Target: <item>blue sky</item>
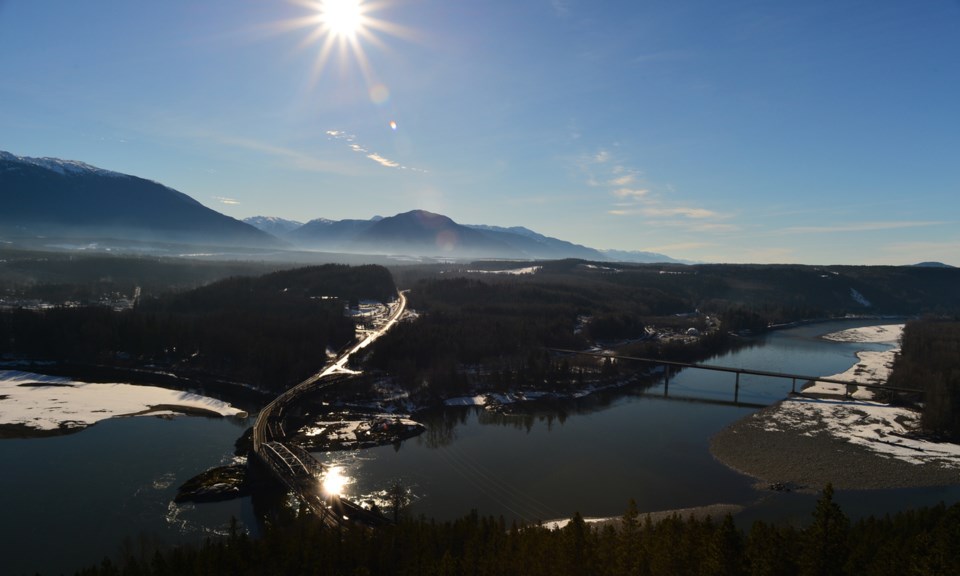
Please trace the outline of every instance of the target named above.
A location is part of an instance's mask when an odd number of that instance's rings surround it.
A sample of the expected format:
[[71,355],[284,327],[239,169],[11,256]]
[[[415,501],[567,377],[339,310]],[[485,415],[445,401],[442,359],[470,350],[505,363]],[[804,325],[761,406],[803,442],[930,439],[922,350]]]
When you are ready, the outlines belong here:
[[933,259],[960,266],[960,3],[955,0],[802,1],[370,0],[363,4],[368,24],[354,44],[334,42],[326,53],[314,2],[287,0],[44,0],[0,0],[0,149],[20,155],[60,157],[157,180],[233,217],[269,215],[299,220],[365,218],[420,208],[443,213],[462,223],[525,227],[592,247],[663,252],[677,258],[711,262],[901,264]]

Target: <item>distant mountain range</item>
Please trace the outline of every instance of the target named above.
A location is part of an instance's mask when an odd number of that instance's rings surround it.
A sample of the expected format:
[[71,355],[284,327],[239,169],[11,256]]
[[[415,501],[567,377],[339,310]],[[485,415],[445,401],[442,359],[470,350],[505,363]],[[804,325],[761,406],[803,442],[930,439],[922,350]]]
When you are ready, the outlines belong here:
[[91,166],[82,162],[49,158],[31,158],[0,151],[0,191],[3,207],[0,211],[0,236],[11,238],[45,237],[90,241],[102,239],[268,249],[303,249],[342,253],[460,259],[551,259],[574,258],[598,261],[652,262],[678,262],[664,255],[646,252],[602,251],[542,235],[526,228],[459,224],[446,216],[420,210],[366,220],[331,220],[320,218],[304,223],[260,215],[241,222],[202,205],[191,197],[156,182]]
[[643,263],[662,262],[680,262],[665,255],[649,252],[603,251],[542,235],[524,227],[503,227],[487,225],[460,225],[448,217],[422,210],[415,210],[386,218],[377,216],[367,220],[334,220],[319,218],[301,225],[292,221],[260,216],[243,220],[265,231],[273,233],[299,247],[322,251],[436,257],[522,259],[538,260],[572,258],[599,261],[613,261]]
[[368,220],[342,220],[316,219],[295,228],[289,220],[279,225],[275,219],[263,217],[248,218],[244,221],[267,231],[276,230],[278,226],[287,227],[286,231],[276,235],[297,246],[322,251],[436,257],[477,258],[536,259],[579,258],[598,260],[607,260],[599,251],[538,234],[525,228],[507,228],[479,225],[474,226],[458,224],[446,216],[421,210],[414,210],[385,218],[377,216]]

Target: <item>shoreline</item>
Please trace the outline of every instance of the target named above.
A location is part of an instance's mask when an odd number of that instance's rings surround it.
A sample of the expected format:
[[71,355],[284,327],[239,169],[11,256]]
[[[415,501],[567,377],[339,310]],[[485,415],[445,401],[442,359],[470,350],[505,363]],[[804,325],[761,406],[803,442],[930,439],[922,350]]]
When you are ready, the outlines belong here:
[[718,433],[710,441],[710,451],[715,459],[729,468],[757,480],[755,488],[767,490],[779,484],[795,491],[816,493],[829,483],[837,490],[861,490],[932,487],[960,484],[960,472],[932,463],[912,463],[879,454],[869,449],[832,436],[826,432],[810,435],[795,431],[789,432],[771,431],[764,424],[775,417],[781,402],[738,421]]
[[[739,473],[755,478],[759,490],[782,486],[804,492],[817,492],[830,482],[836,489],[855,490],[932,487],[960,484],[960,445],[931,442],[916,437],[920,418],[915,411],[872,402],[873,395],[860,387],[847,397],[847,386],[819,383],[804,390],[811,396],[792,396],[747,416],[723,429],[710,439],[710,452],[716,460]],[[839,379],[875,383],[885,381],[898,348],[883,352],[858,352],[856,364],[843,373],[828,377]],[[849,342],[896,342],[900,335],[896,326],[877,326],[825,335],[821,338]]]

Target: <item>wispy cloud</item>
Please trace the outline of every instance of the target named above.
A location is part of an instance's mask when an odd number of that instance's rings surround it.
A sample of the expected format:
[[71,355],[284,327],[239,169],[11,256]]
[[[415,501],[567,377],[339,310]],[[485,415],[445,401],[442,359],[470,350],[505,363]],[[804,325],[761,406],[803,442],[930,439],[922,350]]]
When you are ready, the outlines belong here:
[[396,162],[383,157],[378,154],[374,153],[369,153],[366,157],[386,167],[393,168],[403,168],[400,164]]
[[405,166],[398,162],[383,156],[358,143],[354,135],[341,130],[326,130],[327,136],[334,140],[344,142],[349,149],[355,152],[363,154],[369,159],[379,164],[384,167],[408,171],[423,173],[427,173],[427,170]]
[[214,196],[213,199],[220,203],[227,205],[238,205],[241,203],[237,200],[232,198],[220,196]]
[[686,218],[695,219],[722,218],[719,213],[706,209],[680,206],[676,207],[664,207],[648,206],[640,209],[639,213],[645,216],[652,217],[672,217],[681,216]]
[[620,188],[613,191],[614,195],[620,198],[639,199],[646,197],[649,193],[648,189]]
[[308,171],[330,173],[344,173],[345,171],[341,164],[327,161],[317,157],[297,150],[252,139],[230,136],[206,134],[206,136],[222,144],[265,154],[276,157],[298,169]]
[[643,218],[645,226],[671,227],[688,233],[705,234],[725,234],[739,231],[740,227],[729,222],[731,215],[672,199],[675,193],[670,186],[654,186],[645,179],[644,173],[618,155],[618,146],[599,148],[580,157],[576,163],[585,176],[585,183],[592,188],[606,189],[613,200],[607,212],[611,216],[621,218]]
[[610,185],[617,186],[627,186],[631,184],[636,181],[637,177],[635,174],[624,174],[626,175],[619,176],[612,179],[608,182]]

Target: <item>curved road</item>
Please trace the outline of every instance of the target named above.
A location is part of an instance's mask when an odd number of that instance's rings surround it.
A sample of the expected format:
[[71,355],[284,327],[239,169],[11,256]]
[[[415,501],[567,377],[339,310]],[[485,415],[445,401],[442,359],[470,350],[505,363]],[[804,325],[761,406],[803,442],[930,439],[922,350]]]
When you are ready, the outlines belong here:
[[[316,508],[313,503],[317,502],[316,483],[303,481],[313,477],[318,464],[298,447],[282,446],[282,435],[275,435],[272,425],[280,420],[277,416],[290,406],[296,403],[300,395],[328,386],[339,380],[336,376],[354,374],[346,365],[351,355],[366,347],[396,324],[406,307],[406,298],[403,292],[398,292],[398,296],[385,323],[377,329],[367,333],[366,337],[343,352],[320,371],[284,392],[261,410],[253,426],[253,452],[278,478],[281,482],[292,490],[315,511],[331,516],[329,507]],[[299,453],[296,457],[289,455]]]

